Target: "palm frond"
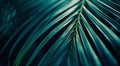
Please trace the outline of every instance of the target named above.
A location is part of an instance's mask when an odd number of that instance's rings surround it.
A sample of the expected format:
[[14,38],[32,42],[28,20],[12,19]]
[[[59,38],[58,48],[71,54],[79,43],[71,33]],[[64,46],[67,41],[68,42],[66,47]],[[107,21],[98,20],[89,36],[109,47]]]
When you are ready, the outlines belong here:
[[17,66],[25,66],[23,65],[32,66],[37,66],[35,65],[42,66],[91,66],[102,66],[100,65],[107,66],[120,65],[119,63],[120,59],[120,1],[118,0],[47,0],[49,1],[41,0],[0,0],[0,62],[2,65]]

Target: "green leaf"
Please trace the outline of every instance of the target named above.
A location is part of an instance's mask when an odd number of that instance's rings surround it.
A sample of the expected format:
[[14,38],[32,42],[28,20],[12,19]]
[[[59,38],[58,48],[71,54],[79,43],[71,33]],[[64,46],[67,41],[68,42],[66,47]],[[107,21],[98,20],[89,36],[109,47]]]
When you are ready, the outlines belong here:
[[0,65],[11,66],[26,66],[24,65],[31,66],[83,66],[118,66],[120,65],[119,60],[120,62],[120,1],[118,0],[46,0],[48,1],[42,0],[0,0]]

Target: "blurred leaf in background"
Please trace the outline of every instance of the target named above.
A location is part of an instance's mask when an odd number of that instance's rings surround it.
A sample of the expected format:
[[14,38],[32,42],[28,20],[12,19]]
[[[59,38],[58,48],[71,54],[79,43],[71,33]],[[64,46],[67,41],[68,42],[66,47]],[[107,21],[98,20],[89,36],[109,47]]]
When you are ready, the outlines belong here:
[[120,64],[120,11],[120,1],[118,0],[0,0],[0,66],[53,66],[119,66]]

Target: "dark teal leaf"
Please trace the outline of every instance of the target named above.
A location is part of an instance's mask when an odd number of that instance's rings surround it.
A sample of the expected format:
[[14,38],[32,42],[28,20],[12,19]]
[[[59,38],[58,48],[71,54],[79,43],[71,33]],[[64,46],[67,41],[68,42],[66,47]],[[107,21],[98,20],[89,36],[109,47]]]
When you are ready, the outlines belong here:
[[120,1],[118,0],[0,0],[0,65],[9,66],[41,66],[118,66],[120,65],[119,60],[120,62]]

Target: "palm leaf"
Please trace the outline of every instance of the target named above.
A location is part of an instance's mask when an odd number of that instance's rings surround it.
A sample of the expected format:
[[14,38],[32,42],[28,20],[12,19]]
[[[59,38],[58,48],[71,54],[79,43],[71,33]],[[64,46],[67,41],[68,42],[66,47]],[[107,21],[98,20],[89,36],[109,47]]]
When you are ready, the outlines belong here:
[[25,66],[23,65],[32,66],[37,66],[35,65],[42,66],[81,66],[79,65],[86,66],[100,66],[102,65],[107,66],[120,65],[119,63],[120,59],[120,1],[118,0],[86,0],[47,0],[49,1],[41,0],[0,0],[0,63],[1,65],[18,66]]

